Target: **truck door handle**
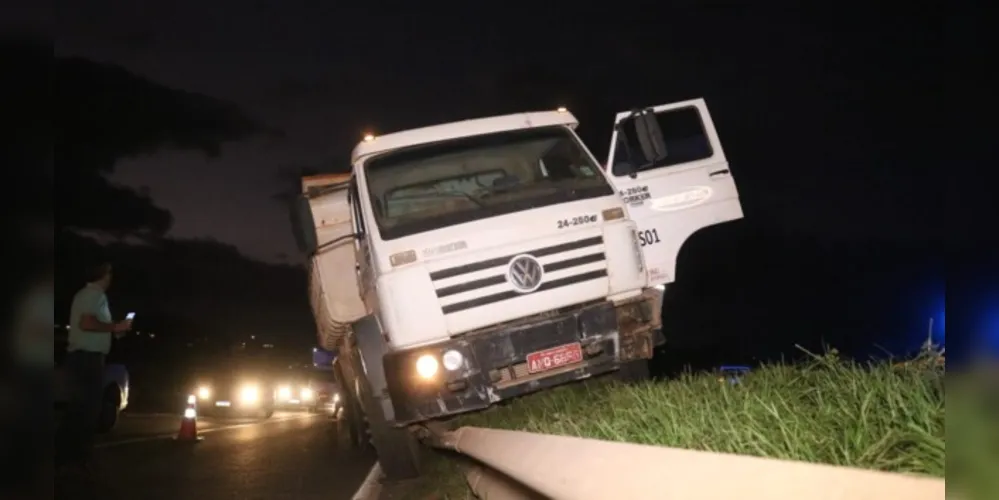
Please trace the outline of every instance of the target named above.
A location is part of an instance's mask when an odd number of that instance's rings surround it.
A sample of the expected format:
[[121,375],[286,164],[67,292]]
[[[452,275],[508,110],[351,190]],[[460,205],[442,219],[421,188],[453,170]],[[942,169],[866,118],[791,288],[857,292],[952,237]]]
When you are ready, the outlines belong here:
[[709,173],[709,177],[713,177],[717,175],[729,174],[731,170],[727,169],[723,169],[721,170]]

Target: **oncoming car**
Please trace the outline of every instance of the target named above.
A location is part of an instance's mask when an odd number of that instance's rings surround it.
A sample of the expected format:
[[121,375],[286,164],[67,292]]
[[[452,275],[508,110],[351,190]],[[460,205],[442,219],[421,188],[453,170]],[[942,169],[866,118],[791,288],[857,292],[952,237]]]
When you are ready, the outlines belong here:
[[304,409],[314,413],[324,413],[335,414],[339,408],[340,396],[331,370],[327,370],[312,368],[307,368],[291,372],[280,380],[276,389],[276,403],[279,408],[288,409]]
[[281,381],[277,386],[276,391],[276,404],[278,407],[290,409],[311,408],[315,403],[317,397],[315,392],[302,377],[294,376]]
[[191,395],[195,402],[198,415],[226,416],[255,417],[268,418],[272,416],[276,407],[275,388],[264,376],[251,374],[202,376],[194,387]]
[[309,407],[309,411],[336,415],[341,406],[341,395],[332,370],[317,370],[312,371],[308,378],[308,386],[314,395],[312,403]]

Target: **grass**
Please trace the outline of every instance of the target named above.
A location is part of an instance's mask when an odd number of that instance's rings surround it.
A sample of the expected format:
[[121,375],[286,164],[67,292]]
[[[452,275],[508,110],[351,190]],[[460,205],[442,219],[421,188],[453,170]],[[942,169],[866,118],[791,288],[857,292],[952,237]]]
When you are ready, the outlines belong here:
[[947,402],[951,412],[947,425],[947,434],[951,444],[951,451],[947,457],[948,482],[949,490],[964,494],[967,499],[999,498],[999,450],[999,378],[997,374],[999,367],[993,366],[981,371],[948,375],[948,385]]
[[[835,350],[804,365],[773,365],[757,368],[734,386],[711,374],[692,374],[671,380],[628,386],[601,379],[563,387],[519,399],[505,405],[458,419],[457,425],[477,426],[769,457],[943,477],[945,468],[945,412],[942,364],[935,363],[938,358],[928,354],[904,364],[888,363],[865,365],[839,359]],[[406,487],[409,494],[392,498],[466,498],[469,494],[455,462],[436,456],[429,461],[427,475],[417,484]]]

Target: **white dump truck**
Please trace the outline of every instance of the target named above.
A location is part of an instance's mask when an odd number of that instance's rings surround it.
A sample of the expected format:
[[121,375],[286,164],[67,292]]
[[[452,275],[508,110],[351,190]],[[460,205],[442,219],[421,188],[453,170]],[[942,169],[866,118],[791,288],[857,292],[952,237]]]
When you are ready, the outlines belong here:
[[350,173],[306,177],[292,213],[298,243],[311,259],[311,304],[317,321],[320,347],[340,353],[334,367],[344,392],[346,411],[353,429],[365,428],[388,477],[411,477],[419,473],[414,430],[426,422],[486,408],[500,401],[612,371],[629,380],[646,378],[654,347],[663,343],[660,316],[663,288],[674,280],[677,255],[685,241],[699,229],[743,217],[736,186],[704,100],[699,99],[618,113],[605,169],[575,134],[576,119],[565,109],[483,118],[364,138],[352,152]]

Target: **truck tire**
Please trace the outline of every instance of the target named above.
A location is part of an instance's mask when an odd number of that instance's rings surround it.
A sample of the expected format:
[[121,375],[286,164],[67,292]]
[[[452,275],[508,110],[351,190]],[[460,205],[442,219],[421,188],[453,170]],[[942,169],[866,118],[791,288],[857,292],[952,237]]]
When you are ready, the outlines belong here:
[[342,360],[338,360],[334,365],[334,374],[342,394],[342,415],[343,421],[338,427],[347,426],[348,436],[351,447],[359,448],[365,446],[367,442],[366,431],[366,427],[359,401],[359,397],[354,390],[355,385],[348,380],[341,365]]
[[650,379],[649,360],[643,359],[637,359],[622,363],[616,375],[617,379],[621,382],[628,384],[634,384],[643,382]]
[[120,396],[119,389],[114,384],[106,388],[103,395],[101,409],[97,424],[97,432],[102,434],[110,432],[116,424],[119,416]]
[[362,426],[359,438],[373,447],[384,474],[389,480],[402,480],[420,477],[420,446],[415,437],[407,429],[395,427],[391,421],[386,419],[383,409],[383,397],[374,393],[362,365],[361,352],[353,349],[345,358],[347,366],[341,366],[343,373],[353,379],[346,387],[355,395],[360,411],[355,411],[355,419],[360,423],[367,424]]
[[414,436],[405,428],[398,428],[385,419],[380,400],[372,395],[366,379],[361,378],[361,404],[363,409],[371,444],[374,448],[382,469],[387,478],[391,480],[401,480],[419,477],[421,473],[419,465],[419,444]]

